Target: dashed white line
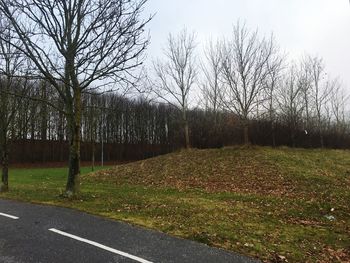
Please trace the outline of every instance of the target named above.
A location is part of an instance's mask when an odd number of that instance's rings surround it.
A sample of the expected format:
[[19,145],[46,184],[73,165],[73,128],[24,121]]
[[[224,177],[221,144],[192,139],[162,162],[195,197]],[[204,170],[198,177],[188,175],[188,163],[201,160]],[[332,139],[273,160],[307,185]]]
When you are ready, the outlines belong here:
[[54,228],[49,229],[49,231],[68,237],[85,243],[86,243],[105,250],[113,253],[116,254],[123,256],[141,263],[152,263],[152,262],[133,255],[127,253],[122,251],[120,251],[93,241],[83,238],[77,236],[61,231]]
[[9,218],[16,220],[20,218],[19,217],[7,214],[4,213],[0,213],[0,217],[1,216]]

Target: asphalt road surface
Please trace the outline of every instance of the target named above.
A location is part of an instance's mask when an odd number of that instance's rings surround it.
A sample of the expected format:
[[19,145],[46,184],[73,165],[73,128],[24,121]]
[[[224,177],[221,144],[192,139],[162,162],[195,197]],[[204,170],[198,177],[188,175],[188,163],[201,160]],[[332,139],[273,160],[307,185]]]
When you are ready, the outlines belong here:
[[13,263],[61,263],[70,262],[74,263],[105,262],[115,263],[120,262],[136,263],[177,262],[181,263],[192,262],[204,263],[209,262],[218,263],[222,262],[243,263],[258,262],[252,259],[194,242],[172,237],[165,234],[136,227],[124,223],[108,220],[70,209],[22,203],[0,199],[0,262]]

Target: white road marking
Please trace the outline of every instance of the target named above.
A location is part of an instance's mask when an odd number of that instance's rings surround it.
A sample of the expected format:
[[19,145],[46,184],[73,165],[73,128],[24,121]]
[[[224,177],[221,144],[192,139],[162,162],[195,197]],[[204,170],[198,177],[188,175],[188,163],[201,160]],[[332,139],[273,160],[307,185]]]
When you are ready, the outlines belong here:
[[0,213],[0,217],[1,216],[9,218],[16,220],[20,218],[19,217],[7,214],[4,213]]
[[150,261],[148,261],[139,257],[114,249],[96,242],[86,239],[80,237],[61,231],[54,228],[52,228],[48,230],[50,231],[70,238],[86,243],[92,245],[110,252],[123,256],[141,263],[153,263]]

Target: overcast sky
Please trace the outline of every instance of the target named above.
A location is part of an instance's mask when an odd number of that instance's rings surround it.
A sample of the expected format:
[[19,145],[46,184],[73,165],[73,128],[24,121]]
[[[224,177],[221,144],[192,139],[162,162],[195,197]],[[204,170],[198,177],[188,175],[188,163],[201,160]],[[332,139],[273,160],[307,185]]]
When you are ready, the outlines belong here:
[[252,29],[258,28],[261,35],[268,35],[273,32],[277,41],[282,49],[292,58],[297,58],[305,54],[318,55],[323,57],[328,71],[334,77],[339,76],[350,91],[350,7],[349,0],[149,0],[147,6],[146,13],[157,13],[149,25],[152,41],[149,51],[149,60],[161,55],[162,49],[170,32],[176,34],[185,26],[197,33],[197,42],[202,43],[213,38],[231,35],[233,25],[239,20],[245,22],[248,27]]

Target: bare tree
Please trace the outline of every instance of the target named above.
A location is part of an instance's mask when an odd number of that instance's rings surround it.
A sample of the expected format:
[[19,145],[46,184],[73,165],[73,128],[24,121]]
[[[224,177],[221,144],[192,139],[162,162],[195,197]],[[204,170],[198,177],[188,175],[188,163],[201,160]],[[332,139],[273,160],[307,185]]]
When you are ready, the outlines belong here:
[[220,107],[220,101],[222,90],[222,84],[220,79],[222,63],[221,50],[221,43],[218,41],[214,43],[211,39],[204,50],[204,61],[202,61],[201,66],[203,77],[201,88],[203,98],[206,109],[214,114],[214,123],[216,126],[217,118],[217,113]]
[[145,26],[149,20],[142,20],[140,15],[147,0],[106,0],[102,1],[94,0],[87,1],[83,0],[60,0],[56,1],[46,0],[39,1],[27,0],[0,0],[0,11],[8,18],[21,45],[16,44],[3,37],[2,41],[8,42],[30,59],[35,66],[35,73],[44,77],[55,89],[64,102],[64,109],[58,107],[56,101],[50,104],[59,111],[63,111],[66,116],[70,142],[69,171],[66,188],[66,195],[72,195],[79,191],[80,163],[80,155],[82,100],[82,93],[88,91],[97,86],[106,86],[111,83],[119,83],[123,81],[131,82],[132,70],[141,64],[142,56],[149,42],[148,38],[144,36]]
[[311,85],[310,89],[313,107],[315,111],[316,122],[317,130],[319,135],[321,148],[325,147],[324,146],[323,129],[323,114],[324,108],[329,99],[330,91],[333,88],[330,81],[327,80],[326,76],[325,67],[323,63],[321,58],[315,57],[308,57],[307,62],[307,69],[310,73],[311,79]]
[[[15,77],[21,69],[24,63],[24,60],[20,53],[10,44],[10,41],[14,42],[20,45],[14,38],[9,20],[4,17],[0,16],[0,146],[1,154],[2,172],[0,188],[0,192],[8,191],[9,187],[8,181],[9,173],[9,127],[13,122],[18,109],[18,105],[21,101],[21,99],[25,93],[27,80],[21,80]],[[5,37],[8,41],[2,41]],[[18,97],[15,96],[17,93]]]
[[278,91],[278,99],[279,109],[281,113],[281,116],[285,121],[289,127],[291,143],[294,148],[296,145],[296,133],[299,128],[299,126],[305,106],[302,92],[303,86],[299,85],[298,76],[297,65],[292,64],[288,72],[284,77],[285,81],[284,82]]
[[333,117],[335,121],[336,132],[338,135],[341,134],[345,133],[346,125],[347,127],[346,114],[346,106],[349,100],[350,96],[346,93],[344,89],[340,83],[336,78],[335,80],[333,80],[331,85],[334,87],[331,89],[330,98],[330,107]]
[[170,34],[168,40],[165,50],[166,61],[163,62],[159,60],[154,62],[155,80],[151,84],[154,93],[161,99],[172,105],[181,111],[182,121],[185,139],[185,145],[187,149],[190,148],[189,126],[188,123],[187,113],[189,105],[189,97],[191,90],[193,87],[197,76],[197,72],[195,58],[195,33],[188,33],[186,29],[183,29],[176,37]]
[[313,122],[312,121],[313,110],[312,106],[313,106],[311,101],[312,99],[312,94],[311,96],[312,90],[312,83],[313,83],[311,71],[310,70],[308,57],[304,57],[301,61],[298,68],[297,73],[298,84],[301,88],[301,91],[303,99],[304,109],[303,113],[304,129],[307,131],[311,131]]
[[271,130],[272,146],[275,147],[276,145],[276,132],[277,112],[277,89],[281,84],[283,76],[284,62],[284,58],[277,53],[267,62],[267,66],[268,72],[266,79],[264,80],[265,90],[264,94],[266,103],[263,104],[267,110],[268,118],[271,125]]
[[225,43],[222,53],[223,59],[222,67],[224,80],[227,87],[222,97],[222,101],[225,108],[233,113],[238,114],[242,121],[244,130],[244,140],[245,144],[249,144],[249,116],[256,105],[261,102],[260,97],[265,87],[264,82],[267,77],[269,72],[268,63],[274,53],[276,52],[273,39],[268,40],[264,39],[260,40],[257,31],[251,33],[245,26],[241,26],[239,23],[234,27],[233,34],[233,39]]

